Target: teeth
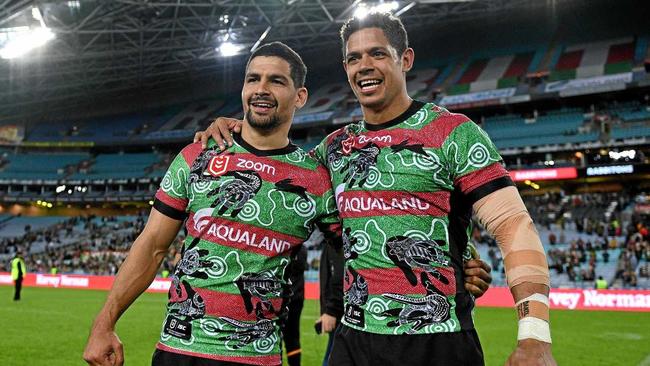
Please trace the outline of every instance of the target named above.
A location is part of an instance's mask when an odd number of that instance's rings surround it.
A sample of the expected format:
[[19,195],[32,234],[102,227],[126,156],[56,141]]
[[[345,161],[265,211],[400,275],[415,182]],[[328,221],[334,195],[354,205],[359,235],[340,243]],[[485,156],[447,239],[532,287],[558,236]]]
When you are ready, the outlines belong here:
[[273,106],[271,104],[263,103],[253,103],[254,106],[258,107],[269,108]]
[[362,88],[364,87],[376,85],[380,84],[381,82],[380,80],[376,80],[372,79],[374,80],[364,80],[359,82],[359,84]]

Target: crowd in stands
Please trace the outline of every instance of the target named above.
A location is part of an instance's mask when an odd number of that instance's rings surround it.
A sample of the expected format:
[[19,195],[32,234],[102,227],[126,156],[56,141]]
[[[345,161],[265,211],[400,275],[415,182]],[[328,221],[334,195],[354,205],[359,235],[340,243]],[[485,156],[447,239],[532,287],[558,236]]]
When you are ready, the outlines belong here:
[[[127,217],[109,217],[83,216],[73,217],[64,221],[40,230],[33,230],[29,227],[25,227],[25,234],[19,237],[1,239],[0,244],[0,255],[10,255],[18,251],[25,253],[26,265],[30,272],[55,274],[59,273],[74,274],[115,275],[121,264],[125,259],[132,244],[144,227],[146,217],[142,213],[137,216]],[[176,263],[183,238],[180,235],[170,247],[168,254],[161,267],[159,275],[168,275]]]
[[[549,193],[542,195],[523,198],[537,226],[546,251],[552,279],[565,278],[567,281],[557,281],[558,285],[581,284],[588,286],[602,277],[610,286],[623,287],[637,287],[641,278],[645,285],[650,284],[650,238],[647,218],[632,213],[634,204],[634,196],[626,193],[590,193],[567,195],[560,193]],[[504,271],[500,252],[495,241],[479,228],[474,233],[474,242],[487,247],[487,260],[498,276]]]
[[[619,287],[634,287],[643,279],[642,285],[650,285],[650,236],[647,217],[626,214],[633,203],[633,197],[627,194],[595,193],[568,195],[551,193],[534,197],[525,197],[526,204],[535,220],[546,251],[552,278],[560,276],[571,282],[581,283],[594,281],[599,277],[605,277],[610,284]],[[146,220],[146,213],[135,216],[101,217],[92,216],[68,218],[48,227],[36,230],[26,227],[22,236],[0,239],[0,258],[4,258],[6,272],[10,256],[18,250],[26,254],[26,263],[30,272],[45,273],[68,273],[103,275],[114,275],[126,257],[130,247],[143,228]],[[501,255],[495,241],[478,228],[473,235],[478,246],[485,245],[484,258],[494,268],[494,274],[502,276],[504,270]],[[158,275],[169,276],[179,258],[184,235],[179,235],[171,246]],[[323,240],[317,233],[305,243],[309,252],[308,261],[308,271],[317,272]]]

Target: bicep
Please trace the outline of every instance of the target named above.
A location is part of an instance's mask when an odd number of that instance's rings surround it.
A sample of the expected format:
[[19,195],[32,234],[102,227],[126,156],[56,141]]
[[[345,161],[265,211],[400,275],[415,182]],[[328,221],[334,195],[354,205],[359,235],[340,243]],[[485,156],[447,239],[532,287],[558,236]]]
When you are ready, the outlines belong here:
[[153,245],[155,249],[162,250],[166,250],[174,240],[184,221],[172,218],[162,213],[155,208],[152,208],[150,215],[141,235],[143,237],[148,239]]

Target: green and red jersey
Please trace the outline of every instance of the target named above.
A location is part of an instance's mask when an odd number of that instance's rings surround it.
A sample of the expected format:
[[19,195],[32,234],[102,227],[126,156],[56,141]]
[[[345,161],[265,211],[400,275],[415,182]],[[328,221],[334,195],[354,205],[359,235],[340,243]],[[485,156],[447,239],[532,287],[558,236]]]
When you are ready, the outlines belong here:
[[314,225],[330,235],[340,235],[340,224],[327,170],[312,157],[294,145],[275,150],[258,150],[246,143],[239,135],[234,135],[235,143],[225,151],[219,151],[212,140],[205,151],[199,143],[188,145],[175,158],[164,177],[154,203],[156,209],[169,217],[186,221],[187,237],[184,244],[182,256],[174,271],[165,321],[157,348],[171,352],[224,361],[258,365],[277,365],[281,363],[280,335],[278,319],[283,313],[290,290],[287,270],[291,253],[308,238]]
[[355,329],[380,334],[423,334],[460,331],[473,328],[472,310],[475,301],[464,288],[463,261],[468,259],[472,204],[492,192],[513,184],[501,163],[501,157],[486,133],[464,115],[452,113],[435,105],[415,101],[400,117],[383,124],[353,123],[330,134],[315,150],[315,155],[329,170],[343,227],[343,248],[345,259],[345,311],[342,323]]

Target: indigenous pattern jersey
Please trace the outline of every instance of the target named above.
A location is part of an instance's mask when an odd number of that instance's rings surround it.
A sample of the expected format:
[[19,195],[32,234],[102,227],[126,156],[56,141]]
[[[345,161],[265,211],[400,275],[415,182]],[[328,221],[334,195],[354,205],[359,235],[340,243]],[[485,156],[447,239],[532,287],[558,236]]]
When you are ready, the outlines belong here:
[[314,224],[331,235],[340,235],[340,226],[327,169],[295,145],[272,151],[258,151],[235,134],[235,145],[220,153],[213,140],[205,151],[198,143],[186,146],[171,164],[156,195],[154,208],[173,219],[186,220],[187,237],[184,243],[182,257],[176,266],[172,279],[166,316],[157,348],[171,352],[231,362],[260,365],[277,365],[281,363],[280,337],[278,319],[282,316],[290,291],[287,266],[292,252],[308,238]]
[[344,324],[355,329],[380,334],[423,334],[458,331],[473,328],[472,311],[475,301],[464,288],[463,261],[469,259],[469,246],[472,204],[489,193],[513,184],[501,163],[501,158],[486,133],[464,115],[454,114],[433,104],[425,104],[415,101],[406,112],[394,120],[380,125],[354,123],[332,133],[315,150],[316,156],[329,170],[343,227],[343,253],[346,260],[344,280]]

